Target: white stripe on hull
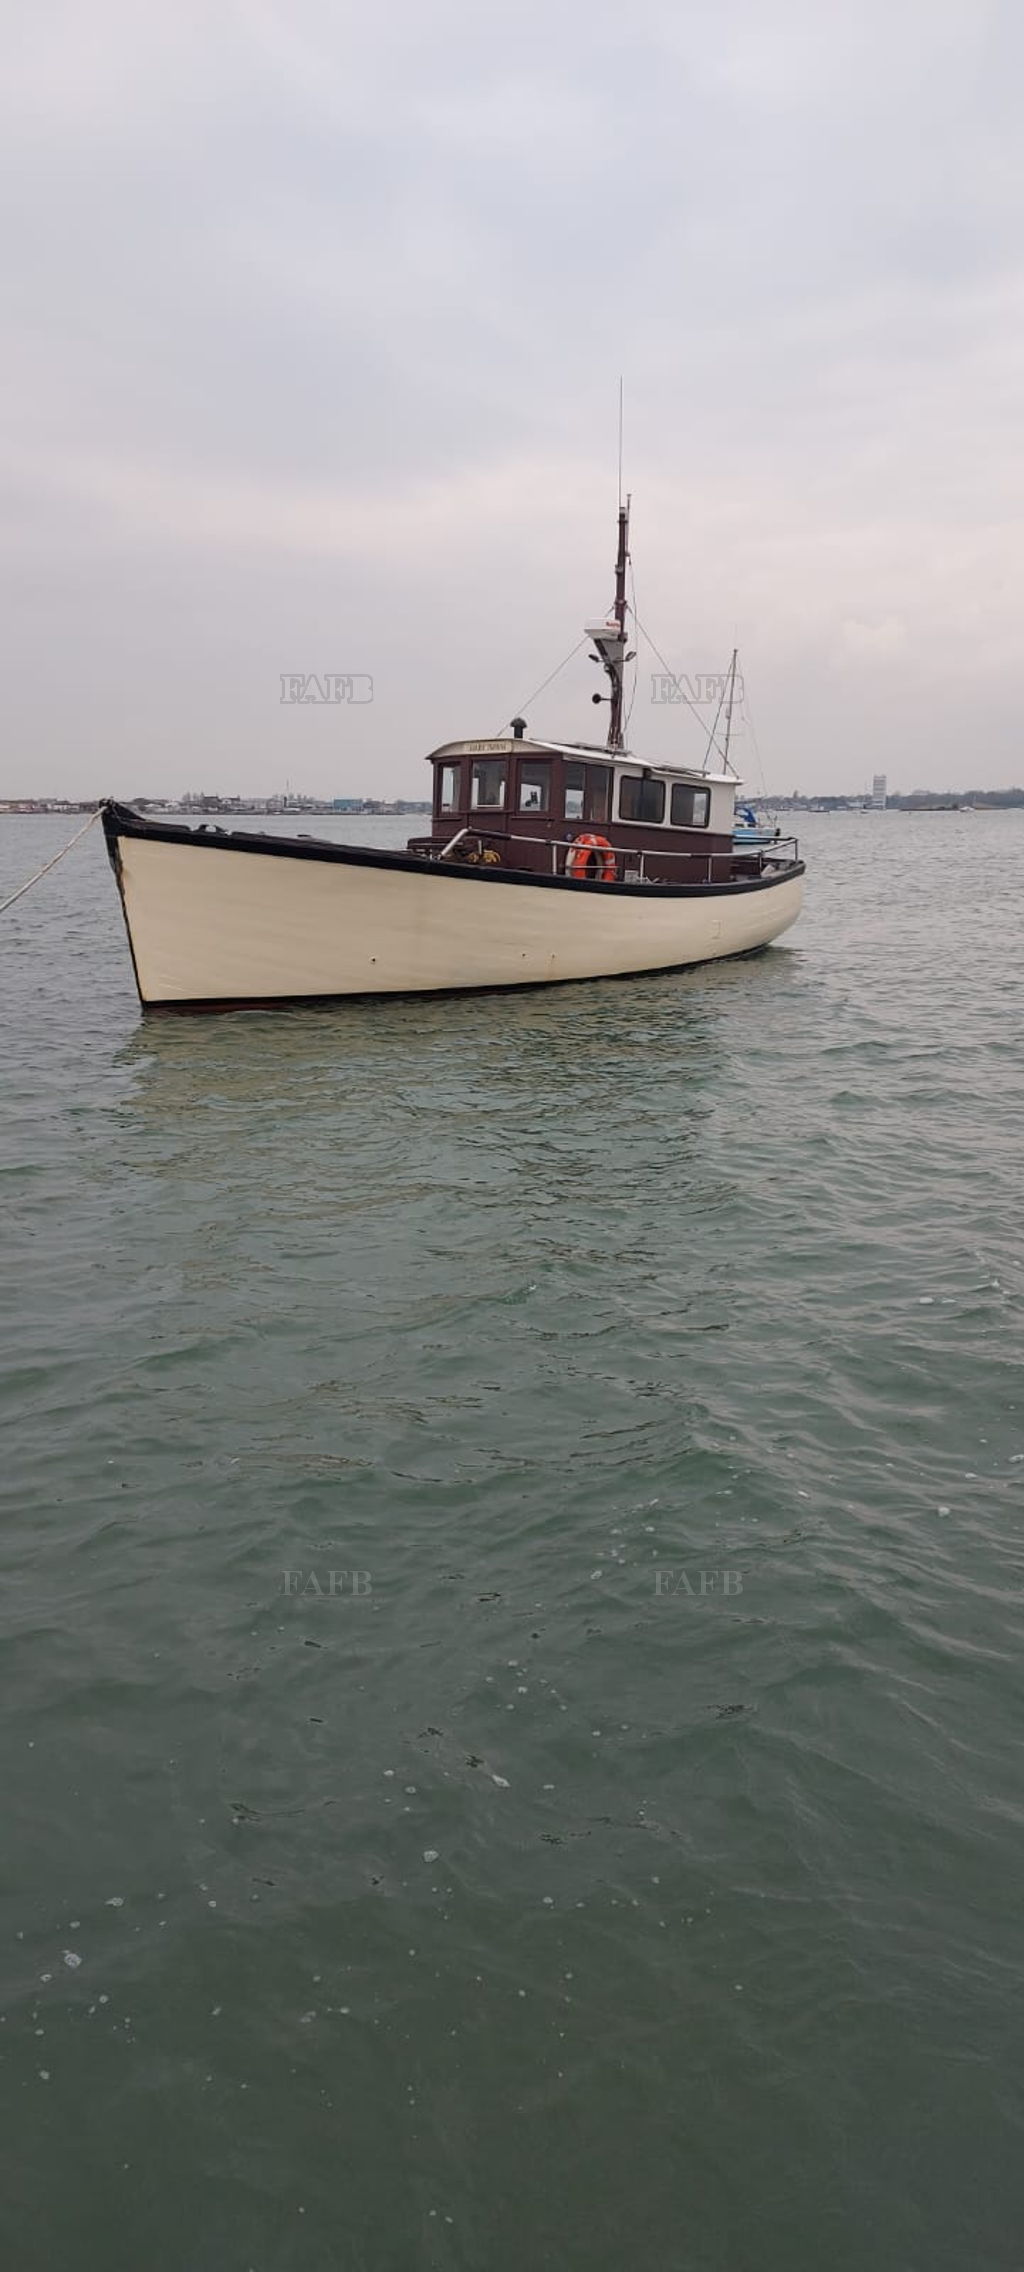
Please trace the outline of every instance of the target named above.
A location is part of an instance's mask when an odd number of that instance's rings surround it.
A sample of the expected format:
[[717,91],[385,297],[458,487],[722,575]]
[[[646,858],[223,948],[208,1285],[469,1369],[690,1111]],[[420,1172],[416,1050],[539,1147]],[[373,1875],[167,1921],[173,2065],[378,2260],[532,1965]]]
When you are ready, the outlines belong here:
[[532,984],[657,970],[744,953],[769,942],[790,926],[800,912],[803,878],[795,877],[772,888],[691,899],[620,893],[612,885],[579,892],[494,882],[462,875],[225,850],[123,836],[119,840],[122,892],[143,1003],[253,1000]]

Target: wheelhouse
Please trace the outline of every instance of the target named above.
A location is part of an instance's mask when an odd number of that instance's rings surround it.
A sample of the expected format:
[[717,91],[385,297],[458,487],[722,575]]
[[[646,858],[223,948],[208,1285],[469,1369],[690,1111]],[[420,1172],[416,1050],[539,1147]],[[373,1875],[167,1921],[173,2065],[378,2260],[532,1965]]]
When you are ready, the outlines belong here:
[[625,747],[624,673],[636,654],[626,646],[629,500],[619,506],[614,604],[606,617],[585,627],[593,661],[602,666],[608,691],[591,693],[591,702],[609,704],[608,734],[604,747],[582,742],[557,742],[529,736],[524,718],[512,718],[509,734],[494,739],[448,742],[433,752],[432,834],[410,840],[409,851],[431,861],[476,863],[576,882],[662,885],[701,888],[750,882],[799,864],[793,840],[773,842],[768,852],[734,844],[734,803],[738,781],[729,757],[737,659],[735,649],[724,687],[723,741],[708,736],[722,770],[646,764]]
[[591,835],[613,851],[616,880],[663,882],[726,881],[732,873],[735,780],[732,774],[707,774],[683,767],[647,765],[626,751],[537,740],[517,733],[495,740],[450,742],[433,752],[433,824],[431,837],[417,839],[414,848],[434,857],[477,859],[550,875],[581,872],[573,851]]

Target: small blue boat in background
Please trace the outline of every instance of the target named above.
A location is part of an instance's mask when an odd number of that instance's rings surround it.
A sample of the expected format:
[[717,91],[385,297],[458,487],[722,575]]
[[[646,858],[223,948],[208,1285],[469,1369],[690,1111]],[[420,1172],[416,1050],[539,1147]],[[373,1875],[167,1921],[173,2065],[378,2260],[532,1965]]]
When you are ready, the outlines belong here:
[[781,831],[778,824],[770,825],[761,820],[752,805],[737,805],[735,812],[733,842],[734,848],[756,849],[770,845],[780,839]]

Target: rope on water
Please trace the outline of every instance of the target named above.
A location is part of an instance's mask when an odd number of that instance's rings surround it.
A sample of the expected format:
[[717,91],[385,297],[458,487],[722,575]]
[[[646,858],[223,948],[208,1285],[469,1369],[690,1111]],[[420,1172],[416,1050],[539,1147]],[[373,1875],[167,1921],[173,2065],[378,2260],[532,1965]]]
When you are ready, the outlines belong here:
[[4,913],[36,883],[58,864],[66,855],[88,832],[99,818],[103,808],[99,806],[90,816],[86,822],[60,851],[21,886],[10,897],[0,904],[0,916]]

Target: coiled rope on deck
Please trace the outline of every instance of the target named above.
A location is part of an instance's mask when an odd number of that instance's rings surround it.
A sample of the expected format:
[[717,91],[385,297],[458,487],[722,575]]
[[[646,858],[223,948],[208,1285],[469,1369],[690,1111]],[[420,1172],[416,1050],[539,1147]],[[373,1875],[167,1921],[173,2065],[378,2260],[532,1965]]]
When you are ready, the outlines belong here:
[[99,818],[103,808],[99,805],[86,822],[60,851],[15,891],[10,897],[0,904],[0,916],[4,913],[62,860],[66,855],[88,832]]

